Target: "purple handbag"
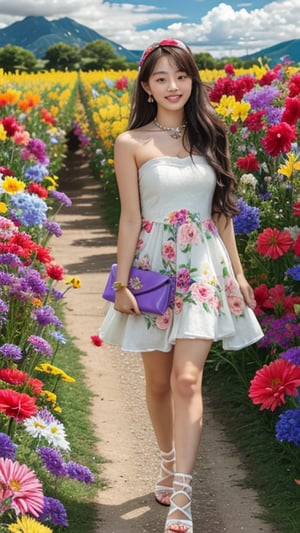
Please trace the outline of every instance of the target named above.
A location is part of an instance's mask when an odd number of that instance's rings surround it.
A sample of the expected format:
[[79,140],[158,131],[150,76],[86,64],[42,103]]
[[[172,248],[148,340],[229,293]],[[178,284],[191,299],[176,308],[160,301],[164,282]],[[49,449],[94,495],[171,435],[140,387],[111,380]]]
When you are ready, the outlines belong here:
[[[166,311],[168,307],[172,307],[174,302],[175,284],[175,279],[161,273],[148,270],[143,270],[135,267],[131,267],[128,285],[129,289],[135,297],[139,307],[142,312],[163,315]],[[113,288],[113,284],[116,278],[117,264],[113,264],[102,297],[111,302],[115,302],[115,292]]]

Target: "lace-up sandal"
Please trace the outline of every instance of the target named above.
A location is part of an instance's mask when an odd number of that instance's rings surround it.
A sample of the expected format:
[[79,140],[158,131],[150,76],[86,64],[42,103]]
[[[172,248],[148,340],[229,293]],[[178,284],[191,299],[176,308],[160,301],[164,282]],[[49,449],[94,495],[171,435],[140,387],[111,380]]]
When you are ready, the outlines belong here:
[[[158,479],[155,487],[154,494],[156,501],[160,504],[166,506],[170,506],[170,498],[173,493],[173,480],[175,464],[175,449],[168,452],[164,452],[160,451],[161,461],[160,468],[161,470],[159,479]],[[168,463],[171,466],[168,469]]]
[[[174,491],[170,499],[170,508],[166,522],[164,533],[193,533],[193,527],[191,511],[192,481],[192,476],[187,474],[175,473],[174,476]],[[179,514],[180,518],[177,518]]]

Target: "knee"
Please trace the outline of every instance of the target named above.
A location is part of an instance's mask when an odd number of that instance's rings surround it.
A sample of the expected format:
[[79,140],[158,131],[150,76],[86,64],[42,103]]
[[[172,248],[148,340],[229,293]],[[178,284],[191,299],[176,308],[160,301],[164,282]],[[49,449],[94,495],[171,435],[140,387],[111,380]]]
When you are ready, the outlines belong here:
[[172,387],[174,394],[187,398],[192,398],[196,394],[201,393],[201,386],[199,382],[198,376],[197,376],[192,373],[185,372],[176,376],[172,376]]
[[157,396],[163,396],[170,393],[171,389],[170,378],[162,379],[158,377],[150,380],[147,380],[147,389],[150,394]]

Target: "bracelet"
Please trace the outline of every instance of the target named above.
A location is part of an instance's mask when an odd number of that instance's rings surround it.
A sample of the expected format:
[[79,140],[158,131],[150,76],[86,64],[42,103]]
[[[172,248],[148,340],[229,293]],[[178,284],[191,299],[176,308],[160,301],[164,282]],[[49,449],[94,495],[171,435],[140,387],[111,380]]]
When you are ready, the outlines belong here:
[[117,292],[126,287],[126,284],[121,282],[115,281],[114,283],[113,281],[112,287],[115,292]]

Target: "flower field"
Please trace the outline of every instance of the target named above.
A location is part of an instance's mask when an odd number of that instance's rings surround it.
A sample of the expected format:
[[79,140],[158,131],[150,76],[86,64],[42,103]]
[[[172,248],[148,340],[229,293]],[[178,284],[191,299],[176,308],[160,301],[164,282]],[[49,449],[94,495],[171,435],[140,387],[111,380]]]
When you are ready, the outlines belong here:
[[[67,387],[71,387],[75,378],[57,365],[55,359],[68,343],[61,315],[62,304],[69,290],[79,289],[80,281],[74,272],[66,277],[63,267],[57,264],[51,253],[51,240],[60,237],[63,231],[54,219],[59,210],[68,208],[72,202],[59,187],[59,176],[67,150],[66,138],[71,129],[89,161],[96,178],[101,180],[109,209],[113,212],[112,227],[117,227],[119,204],[114,172],[113,148],[115,137],[126,128],[129,111],[130,94],[136,71],[82,73],[0,74],[0,323],[0,531],[43,533],[65,531],[69,524],[64,502],[47,494],[47,488],[62,480],[66,483],[92,483],[95,477],[88,467],[73,460],[60,401]],[[247,71],[236,71],[228,64],[223,72],[205,71],[200,74],[208,87],[211,101],[228,126],[233,168],[238,180],[237,190],[240,212],[234,219],[237,241],[245,272],[254,289],[257,302],[256,313],[266,335],[259,343],[240,354],[223,353],[216,344],[209,364],[217,375],[232,369],[236,377],[242,401],[257,419],[261,418],[266,428],[266,439],[277,444],[288,465],[284,473],[293,495],[300,501],[300,242],[300,161],[299,140],[300,100],[300,71],[284,62],[271,70],[262,65]],[[100,346],[102,341],[95,336],[91,341]],[[290,512],[297,513],[293,502]],[[299,521],[292,519],[299,530]]]

